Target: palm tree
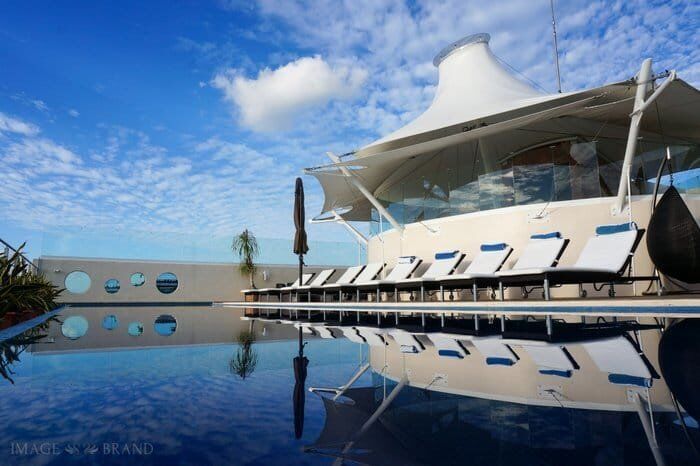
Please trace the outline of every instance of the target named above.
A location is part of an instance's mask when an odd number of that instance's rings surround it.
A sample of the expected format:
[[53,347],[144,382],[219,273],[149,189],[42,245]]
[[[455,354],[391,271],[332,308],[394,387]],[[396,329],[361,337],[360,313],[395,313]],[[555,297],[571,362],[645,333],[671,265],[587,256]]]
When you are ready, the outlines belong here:
[[232,245],[231,247],[234,253],[238,254],[240,262],[239,267],[240,270],[243,275],[248,275],[250,282],[250,288],[255,289],[254,276],[257,267],[254,260],[259,253],[259,248],[257,240],[253,234],[247,229],[242,232],[233,238]]
[[238,337],[239,346],[235,355],[229,362],[229,367],[231,372],[237,375],[243,380],[251,375],[257,366],[258,358],[257,352],[253,348],[253,344],[255,341],[255,336],[253,332],[247,331],[241,331]]

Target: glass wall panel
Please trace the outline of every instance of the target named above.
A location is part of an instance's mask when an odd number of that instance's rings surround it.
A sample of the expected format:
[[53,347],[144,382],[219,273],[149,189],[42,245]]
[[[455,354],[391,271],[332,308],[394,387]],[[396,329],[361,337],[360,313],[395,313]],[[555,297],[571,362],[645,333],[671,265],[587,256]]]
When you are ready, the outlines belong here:
[[[391,213],[402,225],[430,219],[513,206],[613,196],[617,194],[626,142],[623,138],[598,137],[572,135],[513,151],[516,139],[494,137],[486,141],[474,141],[450,147],[430,156],[425,156],[426,160],[377,195]],[[640,139],[631,172],[631,194],[652,194],[658,166],[666,153],[666,145],[648,140]],[[671,145],[673,158],[674,184],[680,191],[700,193],[700,150],[697,145]],[[373,211],[371,234],[379,233],[378,214]],[[670,176],[664,175],[661,180],[662,188],[670,184]],[[519,140],[533,142],[537,140],[531,134]],[[390,228],[389,222],[384,222],[384,232]]]

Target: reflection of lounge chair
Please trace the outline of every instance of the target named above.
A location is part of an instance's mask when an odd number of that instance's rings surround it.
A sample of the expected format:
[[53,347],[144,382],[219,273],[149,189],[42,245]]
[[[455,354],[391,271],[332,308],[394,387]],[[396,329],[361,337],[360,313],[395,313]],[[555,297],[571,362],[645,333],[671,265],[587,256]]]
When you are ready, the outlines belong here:
[[399,329],[391,329],[386,332],[396,341],[399,346],[401,352],[408,354],[416,354],[424,351],[425,347],[415,335],[406,331]]
[[499,365],[510,366],[515,364],[519,358],[512,348],[501,340],[500,336],[493,336],[483,337],[467,336],[468,339],[484,357],[487,365]]
[[397,259],[397,264],[384,279],[366,280],[362,281],[358,279],[355,284],[358,294],[358,301],[360,292],[364,291],[367,292],[375,291],[377,296],[377,301],[380,301],[380,294],[382,290],[389,290],[393,291],[396,283],[407,278],[412,275],[421,262],[421,260],[415,256],[402,256]]
[[445,333],[436,332],[434,333],[427,333],[426,335],[431,341],[435,347],[440,357],[458,359],[463,359],[469,354],[470,354],[461,341],[465,336]]
[[543,342],[538,342],[523,341],[510,343],[521,348],[529,355],[538,368],[539,374],[570,378],[574,370],[579,369],[578,365],[566,348],[560,345]]
[[359,294],[359,290],[355,285],[371,281],[375,279],[383,269],[384,265],[383,263],[368,263],[351,283],[338,282],[322,286],[324,293],[333,293],[337,292],[339,297],[339,301],[342,301],[342,297],[343,293],[353,291]]
[[354,327],[358,335],[364,339],[368,345],[382,347],[388,345],[383,335],[377,331],[377,328],[360,326],[356,326],[358,327]]
[[307,329],[311,330],[316,335],[322,338],[327,339],[333,339],[337,337],[331,328],[327,327],[322,323],[300,322],[299,321],[293,324],[296,328],[300,328],[304,331]]
[[608,284],[610,288],[609,295],[614,297],[614,283],[630,283],[636,280],[657,280],[657,277],[639,277],[623,276],[631,263],[631,259],[642,237],[644,230],[637,229],[636,223],[625,223],[617,225],[605,225],[597,227],[595,236],[589,239],[573,266],[543,267],[533,267],[525,269],[502,271],[497,274],[502,285],[511,286],[543,286],[545,299],[550,300],[550,287],[571,284],[578,284],[580,296],[586,296],[581,286],[586,283],[595,283]]
[[609,382],[615,384],[646,387],[651,387],[653,378],[659,377],[650,364],[631,340],[626,335],[612,338],[582,343],[583,347],[587,352],[599,370],[608,374]]

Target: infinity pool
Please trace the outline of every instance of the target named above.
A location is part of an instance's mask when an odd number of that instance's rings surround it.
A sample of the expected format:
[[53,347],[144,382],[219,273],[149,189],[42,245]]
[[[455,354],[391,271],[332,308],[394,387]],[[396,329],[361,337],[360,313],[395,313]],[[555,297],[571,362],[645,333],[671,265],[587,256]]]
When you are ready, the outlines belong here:
[[[482,367],[468,359],[443,361],[429,345],[418,355],[402,354],[391,340],[382,349],[338,335],[332,339],[305,334],[304,356],[309,360],[304,387],[341,387],[367,363],[369,367],[337,401],[303,390],[295,395],[294,359],[299,353],[298,332],[292,325],[240,319],[241,311],[206,308],[74,308],[4,344],[4,379],[0,381],[0,446],[4,464],[177,464],[188,465],[261,464],[334,464],[342,456],[346,464],[486,464],[490,465],[573,464],[655,464],[640,418],[628,400],[637,389],[596,382],[595,375],[561,380],[529,375],[526,357],[513,367]],[[654,432],[667,464],[693,464],[695,458],[676,415],[666,404],[664,380],[656,380],[650,392],[654,404]],[[368,422],[383,400],[399,385],[403,373],[409,380],[375,422]],[[697,444],[700,439],[695,420],[685,417],[688,432]],[[584,372],[590,364],[574,347],[570,348]],[[302,435],[295,435],[295,403],[297,432],[303,416]],[[299,393],[306,394],[303,409],[299,404]],[[532,384],[531,395],[522,385]]]

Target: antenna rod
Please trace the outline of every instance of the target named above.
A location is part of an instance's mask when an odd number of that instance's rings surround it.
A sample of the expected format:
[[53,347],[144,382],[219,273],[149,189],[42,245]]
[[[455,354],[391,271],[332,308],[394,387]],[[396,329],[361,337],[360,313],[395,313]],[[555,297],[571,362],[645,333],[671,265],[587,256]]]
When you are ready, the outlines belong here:
[[558,52],[558,44],[557,39],[556,24],[554,8],[554,0],[550,0],[550,4],[552,20],[553,36],[554,44],[555,60],[556,72],[558,91],[560,94],[562,91],[561,84],[559,63]]

